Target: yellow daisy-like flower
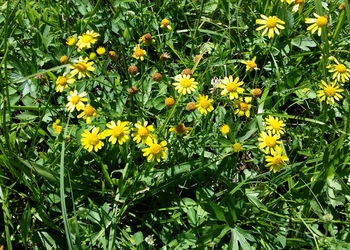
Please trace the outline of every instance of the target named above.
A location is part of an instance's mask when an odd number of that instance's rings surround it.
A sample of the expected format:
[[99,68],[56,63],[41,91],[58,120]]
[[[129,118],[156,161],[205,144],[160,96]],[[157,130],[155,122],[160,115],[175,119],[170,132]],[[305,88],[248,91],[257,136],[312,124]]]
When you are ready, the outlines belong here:
[[278,18],[279,17],[274,16],[266,17],[267,16],[260,14],[262,15],[260,15],[262,19],[258,19],[256,20],[256,24],[259,24],[263,26],[261,26],[256,29],[258,31],[264,29],[262,36],[264,36],[268,31],[268,38],[273,38],[275,33],[278,35],[280,34],[279,29],[284,29],[283,23],[284,24],[286,23]]
[[172,27],[170,25],[170,21],[168,19],[164,18],[161,22],[160,28],[165,29],[172,30]]
[[86,105],[82,102],[87,102],[88,100],[89,99],[84,97],[87,96],[87,93],[85,92],[78,94],[77,90],[73,90],[75,91],[70,91],[70,96],[67,97],[68,102],[69,101],[66,105],[68,111],[72,112],[76,109],[75,108],[79,111],[83,109],[85,106]]
[[280,147],[276,147],[276,150],[273,151],[272,156],[270,155],[266,155],[265,158],[266,163],[267,161],[266,168],[267,166],[272,173],[272,171],[275,173],[280,171],[283,167],[287,165],[286,162],[290,161],[289,160],[289,158],[284,154],[283,153],[283,149]]
[[260,70],[259,69],[259,67],[258,69],[256,62],[255,64],[256,56],[254,56],[252,60],[244,60],[240,62],[246,65],[246,71]]
[[109,129],[106,130],[105,133],[106,136],[110,136],[109,141],[110,142],[113,144],[115,144],[118,140],[119,145],[121,145],[125,143],[129,138],[130,131],[129,130],[128,125],[129,127],[129,122],[125,121],[121,122],[123,121],[118,120],[116,124],[114,121],[112,121],[106,125]]
[[318,36],[321,36],[322,28],[323,27],[327,25],[328,21],[327,17],[325,16],[319,16],[318,14],[314,13],[313,15],[317,18],[307,18],[305,19],[305,23],[309,24],[313,24],[306,29],[311,31],[312,34],[318,31]]
[[168,150],[167,146],[167,142],[164,140],[161,142],[159,144],[157,138],[153,138],[155,139],[151,140],[146,143],[149,147],[148,148],[144,148],[142,149],[143,155],[147,157],[147,161],[150,162],[155,161],[159,162],[166,157],[166,153]]
[[177,92],[184,95],[187,94],[185,93],[190,94],[196,90],[198,83],[197,81],[196,83],[194,78],[191,78],[191,75],[178,75],[174,78],[176,82],[172,84],[175,86],[175,90],[179,91]]
[[291,0],[281,0],[282,3],[285,3],[283,2],[290,4],[291,2]]
[[344,83],[346,82],[344,81],[349,81],[350,73],[350,69],[348,68],[343,64],[339,63],[337,59],[335,58],[334,57],[334,62],[337,64],[328,65],[327,68],[329,68],[329,72],[332,73],[333,73],[332,78],[333,79],[336,81],[334,82],[341,81]]
[[140,44],[138,44],[138,46],[134,48],[133,56],[135,59],[143,61],[144,60],[144,56],[148,55],[146,54],[148,53],[144,50],[140,48]]
[[79,49],[80,50],[91,48],[91,45],[97,42],[98,41],[97,37],[101,35],[93,31],[89,31],[89,30],[85,33],[83,33],[83,35],[78,37],[78,41],[76,45]]
[[72,46],[76,44],[76,38],[73,36],[71,36],[66,39],[66,44],[70,46]]
[[136,122],[138,123],[134,124],[135,128],[133,128],[133,131],[132,135],[133,139],[136,143],[140,143],[146,144],[156,137],[152,132],[156,131],[155,130],[153,126],[153,125],[146,126],[149,124],[147,123],[149,122],[145,121],[142,126],[142,123],[138,121]]
[[182,136],[184,135],[182,134],[186,134],[187,135],[192,128],[190,127],[186,127],[184,123],[183,123],[176,125],[170,128],[169,131],[170,132],[175,132],[177,135]]
[[238,142],[234,143],[233,146],[234,152],[238,152],[242,150],[242,144]]
[[235,100],[234,105],[237,108],[234,113],[235,115],[236,113],[239,117],[243,116],[250,117],[250,110],[252,105],[250,104],[248,104],[252,101],[252,97],[244,97],[244,99],[242,98],[239,99],[241,100]]
[[221,126],[220,129],[221,133],[224,135],[228,134],[230,131],[230,126],[227,124],[225,124]]
[[56,92],[62,92],[65,88],[68,89],[69,89],[68,83],[69,84],[73,84],[75,83],[75,79],[70,75],[69,76],[67,72],[64,72],[63,75],[58,77],[56,81]]
[[92,73],[95,69],[92,65],[95,63],[93,62],[88,62],[89,58],[86,57],[84,60],[81,55],[79,58],[79,60],[74,61],[74,64],[69,66],[70,69],[73,69],[70,74],[72,77],[78,74],[78,79],[85,78],[87,75],[87,77],[91,77],[91,75],[90,70]]
[[82,136],[81,141],[82,146],[90,152],[94,149],[95,153],[96,152],[104,146],[104,144],[101,140],[105,138],[103,134],[104,133],[99,133],[100,128],[96,127],[94,127],[91,133],[89,130],[85,129],[83,134],[80,136]]
[[62,132],[63,128],[63,127],[59,125],[60,121],[58,118],[52,125],[52,127],[57,135],[58,135]]
[[78,115],[77,118],[81,118],[85,119],[87,124],[91,124],[91,117],[97,117],[97,113],[95,108],[89,104],[88,105],[87,104],[83,110],[83,112]]
[[151,34],[148,33],[144,35],[139,39],[139,42],[144,44],[145,46],[149,46],[150,44],[155,43],[155,39],[153,39]]
[[294,6],[292,10],[293,12],[297,12],[298,11],[299,16],[302,12],[303,7],[306,1],[307,0],[292,0],[295,5]]
[[269,130],[273,133],[271,134],[275,134],[279,136],[282,134],[284,134],[284,128],[286,125],[283,121],[278,119],[278,117],[276,117],[276,118],[270,115],[269,116],[268,118],[265,118],[266,124],[266,130]]
[[221,92],[222,97],[228,93],[229,95],[229,99],[237,99],[239,98],[238,94],[242,94],[244,92],[244,88],[240,87],[245,83],[243,81],[239,81],[239,77],[236,77],[234,81],[232,75],[228,76],[230,77],[225,77],[218,86],[219,88],[223,89]]
[[100,47],[97,48],[96,53],[99,55],[104,55],[106,51],[105,47],[100,46]]
[[318,89],[317,94],[321,101],[327,100],[326,101],[327,104],[331,103],[334,104],[336,99],[337,102],[338,101],[343,98],[339,93],[343,92],[344,90],[345,89],[341,89],[334,81],[334,83],[330,83],[330,81],[328,81],[328,85],[325,81],[321,80],[321,84],[322,83],[320,86],[321,90],[319,90]]
[[202,95],[200,93],[196,104],[196,106],[197,108],[201,114],[207,114],[209,112],[213,111],[214,109],[212,105],[213,99],[208,99],[210,98],[206,95]]
[[259,138],[258,139],[261,143],[258,144],[259,148],[263,150],[265,149],[265,154],[269,154],[269,151],[273,156],[274,151],[278,146],[278,145],[282,143],[280,140],[279,142],[280,136],[276,135],[272,135],[270,130],[268,130],[266,134],[266,132],[263,132],[261,133]]

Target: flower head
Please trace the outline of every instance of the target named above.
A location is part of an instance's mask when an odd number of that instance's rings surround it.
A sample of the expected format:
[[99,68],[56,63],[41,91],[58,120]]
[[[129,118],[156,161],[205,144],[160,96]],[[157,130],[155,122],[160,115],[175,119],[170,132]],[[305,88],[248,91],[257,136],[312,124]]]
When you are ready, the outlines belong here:
[[295,4],[292,10],[293,12],[297,12],[298,11],[299,16],[302,12],[303,7],[306,1],[307,0],[293,0],[294,5]]
[[175,90],[179,91],[177,92],[184,95],[189,94],[190,94],[195,91],[196,87],[197,89],[198,82],[195,82],[195,80],[193,77],[192,79],[190,75],[178,75],[174,78],[176,82],[172,84],[175,86]]
[[337,82],[331,83],[328,80],[328,85],[325,81],[321,80],[321,84],[320,86],[321,90],[319,90],[318,89],[317,94],[321,101],[327,100],[326,101],[327,104],[331,103],[333,104],[335,103],[334,98],[337,102],[338,101],[343,98],[339,93],[343,92],[344,90],[339,87],[336,83]]
[[93,31],[89,31],[89,30],[85,33],[83,33],[83,35],[78,37],[78,41],[76,45],[80,51],[81,50],[91,48],[91,45],[97,42],[98,41],[97,37],[100,36],[99,34]]
[[105,47],[99,46],[96,51],[97,54],[99,55],[103,55],[107,52],[106,51]]
[[283,23],[284,24],[286,23],[275,16],[265,17],[267,16],[260,14],[262,15],[260,15],[262,19],[258,19],[257,18],[256,23],[262,25],[256,29],[258,31],[264,29],[262,36],[264,36],[268,31],[268,38],[273,38],[275,33],[278,35],[280,34],[279,31],[279,29],[284,29]]
[[254,56],[252,60],[246,60],[246,61],[244,60],[240,62],[246,65],[246,71],[260,70],[259,69],[259,67],[258,69],[256,62],[255,64],[256,56]]
[[143,45],[148,46],[152,43],[155,43],[155,39],[153,39],[151,34],[149,33],[146,34],[141,37],[140,36],[139,42],[145,44]]
[[144,56],[148,55],[146,54],[148,53],[144,50],[140,48],[140,44],[139,43],[137,47],[134,47],[133,57],[138,60],[144,61],[142,60],[144,60]]
[[349,81],[350,73],[350,69],[348,68],[343,64],[339,63],[337,59],[335,58],[334,57],[334,62],[337,64],[328,65],[327,68],[329,68],[329,72],[332,73],[333,73],[332,78],[335,82],[340,81],[341,81],[344,83],[346,82],[344,81]]
[[97,113],[95,108],[89,104],[87,104],[84,108],[82,113],[80,113],[77,117],[77,118],[81,118],[85,119],[87,124],[91,124],[91,117],[97,117]]
[[78,94],[77,90],[73,90],[75,91],[70,91],[70,96],[67,97],[68,102],[66,105],[68,111],[72,112],[76,109],[75,108],[79,111],[83,109],[85,106],[86,105],[82,102],[87,102],[88,100],[89,99],[84,97],[87,96],[87,93],[85,92]]
[[63,128],[60,124],[59,126],[60,121],[58,118],[52,125],[52,127],[57,135],[58,135],[62,132]]
[[130,131],[129,130],[128,125],[129,127],[129,122],[125,121],[121,122],[123,121],[118,120],[116,124],[114,121],[112,121],[106,125],[109,129],[106,130],[105,133],[106,136],[110,136],[109,141],[110,142],[113,144],[115,144],[118,140],[119,145],[121,145],[125,143],[129,138]]
[[214,109],[212,105],[213,99],[208,99],[210,98],[206,95],[203,95],[199,94],[199,95],[196,106],[201,114],[207,114],[209,112],[213,111]]
[[243,81],[239,81],[239,79],[237,76],[234,81],[232,75],[228,76],[230,77],[225,77],[218,86],[219,88],[223,89],[221,93],[222,96],[229,94],[229,98],[232,100],[233,99],[237,99],[239,98],[238,94],[242,94],[244,91],[244,90],[241,86],[244,84]]
[[241,100],[235,100],[234,105],[237,109],[235,110],[234,114],[236,114],[240,117],[243,116],[250,117],[250,114],[251,104],[248,104],[252,101],[252,97],[244,97],[244,99],[242,98],[239,99]]
[[272,155],[266,155],[265,158],[266,163],[267,161],[266,167],[269,167],[269,169],[272,173],[272,170],[274,173],[278,172],[285,166],[287,161],[288,163],[289,159],[284,153],[283,155],[283,149],[280,147],[276,147],[276,149],[270,154]]
[[178,134],[176,135],[183,136],[183,134],[186,134],[187,135],[192,128],[190,127],[186,127],[184,123],[182,123],[177,125],[176,125],[170,128],[169,131],[170,132],[174,132]]
[[76,38],[73,36],[71,36],[66,39],[66,44],[70,46],[72,46],[76,44]]
[[154,140],[149,140],[146,144],[150,147],[144,148],[142,149],[143,155],[147,157],[147,161],[151,162],[157,160],[155,161],[159,162],[166,157],[166,153],[168,150],[167,146],[167,142],[164,140],[161,142],[159,144],[157,138],[152,139]]
[[151,133],[155,131],[153,125],[148,125],[148,123],[147,121],[142,124],[142,123],[138,121],[136,122],[138,123],[134,124],[135,128],[133,128],[133,134],[132,132],[133,140],[137,143],[141,143],[145,144],[155,138],[157,137]]
[[279,136],[282,134],[284,134],[284,128],[286,125],[283,121],[278,119],[278,117],[276,117],[276,118],[270,115],[269,116],[268,118],[265,118],[266,124],[266,130],[269,130],[273,133],[271,134],[275,134]]
[[168,19],[164,18],[161,22],[160,28],[165,29],[172,30],[172,27],[170,25],[170,21]]
[[73,84],[75,83],[75,79],[70,75],[69,76],[67,72],[64,72],[63,75],[58,77],[56,81],[56,92],[62,92],[65,88],[68,89],[69,89],[68,83],[69,84]]
[[269,154],[270,151],[272,155],[274,151],[278,146],[278,145],[282,143],[283,142],[279,141],[280,137],[277,134],[273,135],[272,136],[271,130],[268,130],[266,134],[266,132],[261,132],[260,136],[258,139],[261,143],[258,145],[260,149],[265,149],[265,154]]
[[234,143],[233,146],[234,152],[238,152],[242,150],[242,144],[238,142]]
[[314,13],[313,15],[317,18],[307,18],[305,19],[305,23],[312,24],[306,29],[311,31],[312,34],[318,31],[318,36],[321,36],[322,27],[326,26],[328,22],[328,20],[326,16],[319,16],[318,14]]
[[230,131],[230,126],[227,124],[225,124],[221,126],[220,129],[221,133],[224,135],[228,134]]
[[91,152],[93,148],[95,152],[96,152],[104,146],[104,144],[101,140],[105,138],[103,134],[104,133],[99,133],[99,129],[100,130],[98,127],[94,127],[91,133],[89,130],[85,129],[83,134],[80,136],[82,136],[81,140],[82,146],[90,152]]
[[86,57],[84,60],[80,55],[79,60],[76,60],[73,64],[68,67],[71,69],[73,69],[70,74],[72,76],[74,76],[78,74],[78,79],[85,78],[87,75],[87,77],[91,77],[91,73],[89,72],[93,72],[95,69],[92,65],[95,63],[93,62],[88,62],[89,58]]

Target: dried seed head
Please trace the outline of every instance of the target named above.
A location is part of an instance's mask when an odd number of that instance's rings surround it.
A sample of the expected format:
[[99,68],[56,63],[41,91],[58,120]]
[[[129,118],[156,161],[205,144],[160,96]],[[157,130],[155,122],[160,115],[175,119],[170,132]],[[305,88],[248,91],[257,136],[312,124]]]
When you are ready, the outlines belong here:
[[162,79],[162,75],[158,72],[157,72],[152,75],[152,79],[155,81],[160,81]]
[[138,73],[138,68],[134,65],[132,65],[128,67],[128,72],[130,75],[134,75]]
[[171,107],[174,106],[175,102],[174,98],[170,97],[167,97],[165,100],[165,104],[167,107]]
[[196,104],[194,102],[190,102],[188,103],[186,108],[188,109],[186,110],[191,112],[196,110]]

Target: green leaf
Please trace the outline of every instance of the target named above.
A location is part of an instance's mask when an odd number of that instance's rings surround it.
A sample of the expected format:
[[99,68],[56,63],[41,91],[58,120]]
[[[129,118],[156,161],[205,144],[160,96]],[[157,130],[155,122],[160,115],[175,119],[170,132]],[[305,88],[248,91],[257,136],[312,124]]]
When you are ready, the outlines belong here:
[[238,249],[249,250],[251,249],[251,245],[249,244],[247,240],[254,242],[255,241],[254,237],[245,230],[242,229],[238,227],[234,227],[236,228],[231,229],[231,240],[229,244],[229,249]]
[[21,228],[20,232],[21,232],[22,241],[26,249],[27,247],[27,242],[28,232],[30,231],[31,223],[31,210],[30,205],[28,202],[25,209],[23,212],[21,222],[20,221]]
[[310,51],[310,48],[313,48],[317,46],[315,42],[310,37],[306,36],[300,36],[302,37],[297,37],[297,38],[291,41],[291,44],[301,49],[302,50],[306,51]]

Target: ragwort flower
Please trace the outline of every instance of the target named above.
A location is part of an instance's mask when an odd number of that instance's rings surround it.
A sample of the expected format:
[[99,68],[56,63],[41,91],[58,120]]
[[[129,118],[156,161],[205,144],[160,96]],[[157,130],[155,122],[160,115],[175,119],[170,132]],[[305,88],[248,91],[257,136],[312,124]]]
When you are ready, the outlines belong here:
[[275,173],[280,171],[283,167],[287,165],[286,162],[290,161],[289,160],[289,158],[284,154],[283,153],[283,149],[280,147],[276,147],[276,150],[273,151],[272,156],[270,155],[266,155],[265,158],[266,163],[267,162],[266,166],[267,168],[268,166],[270,171]]
[[282,143],[283,142],[279,141],[280,137],[276,134],[277,135],[272,135],[271,131],[269,129],[266,134],[266,132],[261,132],[260,136],[258,139],[261,143],[258,144],[259,148],[263,150],[265,149],[265,154],[269,154],[269,151],[272,155],[276,149],[278,146],[278,145]]
[[235,100],[234,105],[237,109],[235,110],[234,114],[236,114],[240,117],[243,116],[250,117],[250,114],[251,104],[248,104],[252,101],[252,97],[244,97],[244,99],[242,98],[239,99],[241,100]]
[[259,67],[258,69],[256,62],[255,64],[256,56],[254,56],[252,60],[244,60],[240,62],[246,65],[246,71],[260,70],[259,69]]
[[148,55],[146,54],[148,53],[144,50],[140,48],[140,44],[139,43],[137,47],[134,47],[133,57],[138,60],[144,61],[142,60],[144,60],[144,56]]
[[91,48],[91,45],[97,42],[98,41],[97,37],[100,36],[99,34],[93,31],[89,31],[89,30],[85,33],[83,33],[83,35],[78,37],[79,40],[78,41],[76,45],[80,51],[81,50]]
[[221,133],[224,135],[228,134],[230,131],[230,126],[227,124],[225,124],[221,126],[220,129]]
[[67,97],[68,102],[69,101],[66,105],[68,111],[72,112],[76,109],[79,111],[83,109],[85,106],[86,105],[82,102],[87,102],[88,100],[89,99],[84,97],[87,96],[87,93],[85,92],[78,94],[77,90],[73,90],[75,91],[70,91],[70,96]]
[[104,146],[104,144],[101,140],[105,138],[103,134],[104,133],[99,133],[100,128],[96,127],[94,127],[91,133],[89,130],[85,129],[83,134],[80,136],[82,136],[81,141],[82,146],[90,152],[94,149],[95,153],[96,152]]
[[159,144],[157,138],[152,139],[154,140],[150,140],[146,143],[149,147],[148,148],[144,148],[142,149],[143,155],[147,157],[147,161],[150,162],[155,161],[159,162],[166,157],[166,153],[168,150],[167,146],[167,142],[164,140],[161,142]]
[[68,83],[69,84],[73,84],[75,83],[75,79],[70,75],[69,76],[67,72],[64,72],[63,75],[58,77],[56,81],[56,92],[62,92],[65,88],[68,89],[69,89]]
[[223,89],[221,93],[222,96],[227,95],[225,94],[229,93],[229,99],[237,99],[239,98],[238,94],[242,94],[244,91],[244,90],[241,86],[244,84],[243,81],[239,81],[239,77],[236,77],[234,81],[232,75],[228,76],[230,77],[225,77],[218,86],[219,88]]
[[210,98],[206,95],[203,95],[199,94],[199,95],[196,106],[201,114],[207,114],[209,112],[213,111],[214,109],[212,105],[213,99],[208,99]]
[[334,104],[336,99],[337,102],[338,101],[343,98],[339,93],[343,92],[344,90],[345,89],[341,89],[336,83],[337,82],[331,83],[328,80],[328,85],[325,81],[321,80],[321,84],[322,83],[320,86],[321,90],[319,90],[318,89],[317,94],[321,101],[327,100],[326,101],[327,104],[331,103]]
[[116,124],[114,121],[112,121],[106,125],[109,129],[106,130],[105,133],[106,136],[110,136],[109,141],[110,142],[113,144],[115,144],[118,140],[119,145],[121,145],[125,143],[129,138],[130,131],[129,130],[128,125],[129,127],[129,122],[125,121],[121,122],[123,121],[118,120]]
[[142,123],[138,121],[136,122],[138,123],[134,124],[135,128],[133,128],[133,134],[132,132],[133,140],[137,143],[141,143],[145,144],[148,142],[149,142],[157,136],[151,133],[155,131],[153,125],[146,126],[149,124],[147,123],[149,122],[145,121],[142,126]]
[[341,81],[344,83],[346,82],[344,81],[349,81],[350,73],[350,69],[348,68],[343,64],[339,63],[337,59],[335,58],[334,57],[334,62],[337,64],[328,65],[327,68],[329,68],[329,72],[332,73],[333,73],[332,78],[333,79],[336,81],[334,82]]
[[81,118],[85,119],[87,124],[91,124],[91,117],[97,117],[97,113],[95,108],[89,104],[87,104],[84,108],[82,113],[80,113],[77,117],[77,118]]
[[103,55],[107,52],[106,51],[105,47],[99,46],[96,51],[97,54],[99,55]]
[[84,60],[81,55],[79,58],[79,60],[77,60],[73,63],[74,64],[69,66],[70,69],[73,69],[70,74],[72,76],[74,76],[78,74],[78,79],[85,78],[87,75],[87,77],[91,77],[91,73],[89,72],[93,72],[95,69],[92,65],[95,63],[93,62],[88,62],[89,58],[86,57]]
[[165,29],[172,30],[172,27],[170,25],[170,21],[168,19],[164,18],[161,22],[160,28]]
[[318,14],[314,13],[313,15],[317,18],[307,18],[305,19],[305,23],[312,24],[306,29],[311,31],[312,34],[318,31],[318,36],[321,36],[322,28],[323,27],[328,24],[328,20],[326,16],[319,16]]
[[175,132],[177,135],[182,136],[184,135],[182,134],[186,134],[187,135],[192,128],[190,127],[186,127],[184,123],[183,123],[176,125],[170,128],[169,131],[170,132]]
[[284,134],[284,128],[286,125],[283,121],[278,119],[278,117],[276,117],[276,118],[270,115],[269,116],[268,118],[265,118],[266,124],[266,130],[269,130],[273,133],[271,134],[275,134],[279,136],[282,134]]
[[76,44],[76,38],[73,36],[71,36],[66,39],[66,43],[68,46],[72,46]]
[[176,82],[172,84],[175,86],[175,90],[179,91],[177,92],[184,95],[187,94],[185,93],[190,94],[195,91],[196,87],[197,89],[198,82],[195,82],[195,80],[193,77],[192,79],[190,75],[178,75],[174,78]]
[[256,24],[258,24],[263,25],[255,29],[258,31],[264,29],[262,36],[264,36],[268,31],[268,38],[273,38],[275,33],[278,35],[280,34],[279,29],[284,29],[283,23],[284,24],[286,23],[275,16],[266,17],[265,15],[261,14],[262,19],[258,19],[256,20]]
[[52,125],[52,127],[57,135],[58,135],[62,132],[63,128],[60,124],[59,126],[60,121],[58,118]]

